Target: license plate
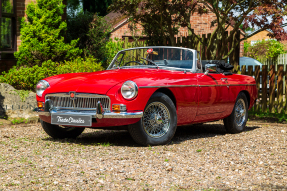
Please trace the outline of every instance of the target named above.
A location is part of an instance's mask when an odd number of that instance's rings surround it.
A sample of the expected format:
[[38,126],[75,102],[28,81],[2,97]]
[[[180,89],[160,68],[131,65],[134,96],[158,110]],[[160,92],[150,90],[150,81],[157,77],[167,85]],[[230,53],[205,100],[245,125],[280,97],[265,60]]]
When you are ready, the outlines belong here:
[[92,117],[90,116],[86,116],[66,115],[56,114],[52,114],[51,117],[51,122],[52,124],[61,125],[78,126],[91,126],[92,124]]

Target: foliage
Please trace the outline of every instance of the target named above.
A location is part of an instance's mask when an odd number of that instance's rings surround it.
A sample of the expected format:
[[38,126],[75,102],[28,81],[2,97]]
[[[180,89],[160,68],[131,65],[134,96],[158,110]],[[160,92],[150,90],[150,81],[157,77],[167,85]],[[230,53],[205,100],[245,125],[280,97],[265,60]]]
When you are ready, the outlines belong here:
[[26,12],[28,19],[22,18],[21,36],[20,38],[22,42],[18,52],[15,52],[15,56],[17,59],[17,65],[25,65],[32,66],[37,65],[41,66],[44,61],[50,60],[54,62],[60,62],[64,60],[71,60],[77,57],[81,52],[80,48],[75,48],[78,40],[74,40],[69,44],[65,43],[64,35],[66,34],[67,26],[66,22],[62,21],[62,16],[64,13],[64,9],[65,5],[63,5],[62,0],[37,0],[36,4],[32,3],[28,4]]
[[17,89],[26,90],[34,90],[35,86],[38,81],[47,77],[56,75],[61,74],[70,73],[93,72],[103,70],[103,69],[100,63],[97,63],[97,60],[93,58],[88,58],[84,59],[79,57],[72,61],[65,61],[61,63],[51,61],[51,60],[44,62],[41,67],[37,65],[30,67],[22,66],[18,68],[16,66],[11,69],[7,72],[3,72],[3,75],[0,76],[0,83],[6,83],[11,85]]
[[247,41],[244,41],[244,56],[247,56],[246,52],[247,53],[249,48],[251,45],[251,43]]
[[[244,42],[244,55],[248,57],[251,57],[262,62],[263,62],[267,59],[272,59],[276,60],[280,54],[283,54],[287,52],[284,44],[278,41],[274,40],[264,40],[256,42],[252,47],[250,44]],[[246,47],[247,50],[245,50]]]
[[249,116],[253,116],[264,119],[277,119],[279,123],[280,122],[287,122],[287,114],[283,113],[270,113],[269,111],[265,112],[259,111],[260,112],[256,112],[249,110],[251,111],[248,111]]
[[78,47],[83,50],[86,46],[86,42],[90,41],[87,35],[87,34],[90,28],[90,24],[93,20],[93,13],[88,13],[90,12],[85,13],[82,11],[75,15],[67,15],[67,42],[71,42],[72,40],[79,39],[77,46]]
[[[174,37],[177,33],[179,26],[188,28],[190,34],[200,41],[206,47],[207,51],[211,53],[211,59],[217,60],[222,59],[226,59],[238,46],[240,42],[264,30],[268,29],[272,30],[271,36],[280,39],[287,39],[286,31],[283,28],[283,18],[286,13],[285,4],[286,6],[286,0],[279,1],[275,0],[245,0],[241,1],[227,0],[180,0],[182,1],[172,0],[168,1],[164,0],[114,0],[110,10],[119,11],[123,14],[128,16],[132,21],[143,24],[144,32],[152,43],[155,45],[166,45],[166,40],[170,40],[170,45],[175,46],[175,39]],[[208,37],[207,41],[204,41],[201,36],[195,33],[191,28],[190,19],[192,15],[197,14],[202,15],[211,13],[212,11],[215,15],[215,19],[210,23],[209,27],[214,27],[212,34]],[[260,29],[256,32],[246,36],[238,41],[232,40],[240,28],[243,23],[243,29],[250,27]],[[226,53],[224,45],[229,44],[228,42],[232,42],[230,50]],[[230,30],[229,34],[225,33],[228,27]]]
[[25,102],[26,99],[29,95],[30,91],[26,90],[15,90],[17,89],[13,90],[20,96],[22,102]]
[[105,47],[105,56],[107,60],[108,65],[110,62],[111,64],[111,62],[116,54],[121,50],[123,50],[123,46],[124,42],[121,40],[116,38],[116,39],[113,40],[111,39],[108,41]]
[[103,66],[106,67],[107,65],[105,54],[105,48],[106,44],[109,40],[110,30],[110,26],[104,19],[104,18],[99,16],[95,14],[92,21],[89,26],[89,30],[87,34],[87,40],[85,43],[85,47],[83,50],[84,56],[91,56],[100,60],[101,61]]
[[107,13],[108,6],[112,3],[112,0],[77,0],[68,0],[68,7],[75,10],[76,8],[77,10],[80,6],[80,4],[82,1],[83,9],[85,12],[96,13],[100,16],[105,16]]

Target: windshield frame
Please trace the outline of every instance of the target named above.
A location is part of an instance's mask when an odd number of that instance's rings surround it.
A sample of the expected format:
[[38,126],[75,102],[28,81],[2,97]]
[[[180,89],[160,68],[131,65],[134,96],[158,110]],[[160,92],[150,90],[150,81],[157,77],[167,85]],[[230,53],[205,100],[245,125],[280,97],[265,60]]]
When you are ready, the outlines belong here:
[[[197,51],[193,49],[185,48],[181,47],[163,46],[148,46],[144,47],[138,47],[126,49],[120,51],[115,55],[108,68],[106,69],[108,70],[120,68],[122,69],[139,68],[157,68],[171,70],[188,71],[190,71],[194,73],[196,72],[196,67],[195,67]],[[193,60],[192,68],[190,69],[186,69],[175,67],[169,67],[159,66],[159,67],[151,65],[132,67],[121,67],[113,68],[114,64],[115,64],[115,60],[116,60],[119,54],[123,54],[123,52],[131,50],[142,49],[149,49],[151,48],[153,49],[158,48],[176,49],[187,50],[193,52]]]

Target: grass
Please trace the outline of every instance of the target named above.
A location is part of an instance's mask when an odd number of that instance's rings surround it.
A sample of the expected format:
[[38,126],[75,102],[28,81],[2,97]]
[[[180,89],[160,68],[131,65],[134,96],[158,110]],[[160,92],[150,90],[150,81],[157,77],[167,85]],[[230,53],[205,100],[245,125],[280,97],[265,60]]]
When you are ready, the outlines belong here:
[[258,112],[256,112],[251,110],[248,112],[249,116],[252,116],[257,118],[266,119],[271,119],[275,120],[274,119],[281,123],[282,122],[287,122],[287,114],[283,113],[279,113],[275,111],[275,113],[270,113],[269,111],[267,112],[262,112],[261,110]]

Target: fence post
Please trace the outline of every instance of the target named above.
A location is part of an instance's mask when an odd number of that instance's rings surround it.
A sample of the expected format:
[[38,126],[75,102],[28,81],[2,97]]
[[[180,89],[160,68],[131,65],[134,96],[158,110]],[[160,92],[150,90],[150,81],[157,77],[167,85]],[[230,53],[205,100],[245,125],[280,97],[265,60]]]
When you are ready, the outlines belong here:
[[262,112],[267,112],[267,67],[268,66],[264,65],[262,67]]
[[246,75],[246,65],[242,65],[241,72],[242,75]]
[[269,88],[269,109],[270,113],[275,113],[275,109],[274,105],[275,99],[275,65],[270,65],[270,73]]
[[278,107],[278,113],[281,113],[283,109],[283,79],[284,67],[281,63],[281,65],[278,65],[278,76],[277,87]]
[[[260,94],[259,95],[260,91],[260,66],[255,66],[255,77],[256,85],[258,92],[257,96],[258,94],[258,98]],[[260,110],[260,103],[255,103],[255,112],[259,112]]]

